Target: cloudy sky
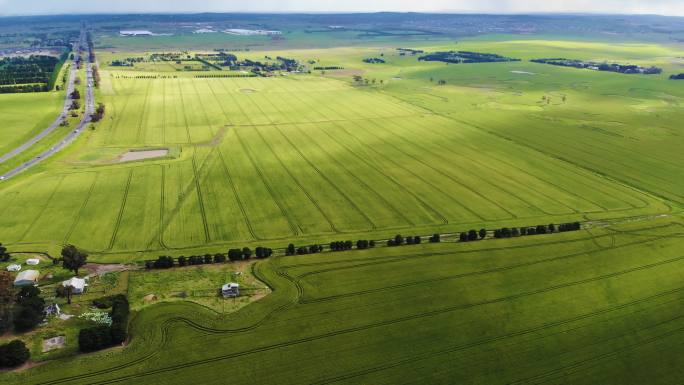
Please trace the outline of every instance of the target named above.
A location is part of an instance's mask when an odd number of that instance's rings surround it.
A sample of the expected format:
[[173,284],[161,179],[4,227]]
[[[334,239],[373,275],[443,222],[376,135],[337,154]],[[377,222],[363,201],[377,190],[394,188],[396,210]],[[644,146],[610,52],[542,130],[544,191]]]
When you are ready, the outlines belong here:
[[0,15],[48,14],[65,13],[180,12],[352,12],[394,11],[514,13],[545,12],[637,13],[656,14],[674,16],[684,16],[684,0],[201,0],[197,1],[179,0],[0,0]]

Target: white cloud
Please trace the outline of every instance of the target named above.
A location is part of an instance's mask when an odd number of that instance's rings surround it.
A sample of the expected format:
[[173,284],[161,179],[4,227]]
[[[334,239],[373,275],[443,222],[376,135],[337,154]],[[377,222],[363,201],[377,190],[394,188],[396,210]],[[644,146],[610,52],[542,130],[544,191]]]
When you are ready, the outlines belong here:
[[509,13],[551,12],[646,13],[684,16],[684,1],[680,0],[491,0],[310,0],[203,0],[199,2],[192,2],[184,0],[0,0],[0,14],[25,14],[133,12],[298,12],[302,11],[315,12],[400,11],[439,12],[449,11],[456,12]]

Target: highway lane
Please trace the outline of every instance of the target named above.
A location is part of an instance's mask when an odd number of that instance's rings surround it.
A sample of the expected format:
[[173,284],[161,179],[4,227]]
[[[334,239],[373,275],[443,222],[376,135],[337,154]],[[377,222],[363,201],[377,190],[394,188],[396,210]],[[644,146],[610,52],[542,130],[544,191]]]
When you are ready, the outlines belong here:
[[[88,55],[86,55],[84,62],[86,62],[86,77],[85,114],[77,126],[70,133],[48,149],[35,157],[16,168],[0,176],[0,181],[4,181],[16,175],[47,158],[59,151],[75,140],[84,130],[91,119],[91,115],[95,112],[93,67],[95,63],[90,63],[87,59]],[[75,60],[72,66],[70,80],[63,112],[52,125],[35,137],[23,145],[12,151],[15,153],[6,159],[1,158],[0,163],[24,151],[29,148],[56,129],[68,112],[68,109],[71,104],[71,100],[68,95],[74,90],[74,82],[76,75]],[[83,29],[79,41],[79,46],[85,45],[85,32]],[[75,59],[77,59],[80,51],[76,48]]]

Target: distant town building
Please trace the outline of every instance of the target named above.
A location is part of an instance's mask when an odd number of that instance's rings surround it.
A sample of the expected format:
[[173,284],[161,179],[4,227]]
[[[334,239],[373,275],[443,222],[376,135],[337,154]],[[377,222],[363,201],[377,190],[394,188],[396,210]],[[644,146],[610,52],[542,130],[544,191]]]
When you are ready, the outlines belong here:
[[26,270],[19,273],[15,279],[14,286],[26,286],[37,285],[40,273],[36,270]]
[[121,36],[150,36],[154,35],[151,31],[143,30],[121,30],[120,33]]
[[246,36],[255,35],[269,36],[278,35],[282,35],[282,31],[262,30],[237,29],[228,29],[223,32],[230,34]]

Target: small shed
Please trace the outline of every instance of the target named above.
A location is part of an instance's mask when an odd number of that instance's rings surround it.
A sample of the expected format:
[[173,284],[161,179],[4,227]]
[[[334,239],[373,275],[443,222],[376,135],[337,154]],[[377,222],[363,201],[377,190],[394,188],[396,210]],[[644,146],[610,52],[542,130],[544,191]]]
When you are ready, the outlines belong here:
[[71,292],[72,290],[72,294],[81,294],[86,291],[88,284],[86,280],[81,278],[76,277],[72,277],[71,279],[65,281],[64,280],[62,284],[65,288],[70,286],[72,287]]
[[34,266],[38,265],[40,262],[40,260],[36,258],[31,258],[33,259],[27,259],[26,262],[27,265]]
[[37,285],[40,273],[36,270],[27,270],[20,272],[17,276],[14,281],[14,286],[26,286]]
[[7,266],[6,270],[10,272],[17,272],[21,270],[21,265],[17,264],[12,264],[8,266]]
[[224,298],[234,298],[239,296],[239,284],[235,283],[229,283],[222,286],[221,293]]

